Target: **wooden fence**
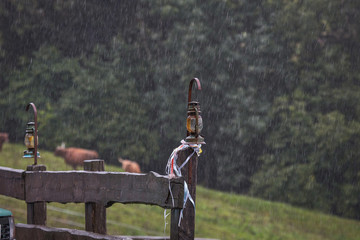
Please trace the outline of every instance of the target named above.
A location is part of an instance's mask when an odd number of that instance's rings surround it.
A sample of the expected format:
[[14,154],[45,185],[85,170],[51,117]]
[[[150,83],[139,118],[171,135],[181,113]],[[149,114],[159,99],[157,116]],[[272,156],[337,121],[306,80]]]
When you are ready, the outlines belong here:
[[[184,178],[187,182],[190,193],[195,201],[196,197],[197,167],[197,157],[195,153],[182,171],[183,177],[170,179],[166,176],[152,172],[145,174],[141,174],[113,172],[105,172],[103,160],[85,160],[84,171],[46,171],[45,165],[36,165],[28,166],[27,171],[0,167],[0,194],[26,201],[27,205],[27,224],[16,224],[16,232],[17,240],[26,239],[123,239],[125,238],[104,235],[106,231],[106,208],[115,203],[127,204],[131,203],[156,205],[171,210],[171,218],[170,239],[194,239],[195,211],[191,205],[183,210],[184,217],[179,228],[178,224],[180,212],[183,207],[184,191]],[[85,203],[85,231],[75,230],[68,230],[46,227],[46,202],[73,203]],[[189,148],[179,152],[178,164],[182,164],[193,150]],[[126,239],[165,239],[167,238],[142,237],[144,238],[135,237]],[[172,199],[169,189],[169,182],[173,197]]]

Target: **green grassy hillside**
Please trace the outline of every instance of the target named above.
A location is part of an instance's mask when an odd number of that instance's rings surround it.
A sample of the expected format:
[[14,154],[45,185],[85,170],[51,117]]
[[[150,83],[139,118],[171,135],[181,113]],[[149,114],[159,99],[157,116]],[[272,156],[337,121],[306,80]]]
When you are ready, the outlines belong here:
[[[198,187],[197,191],[196,222],[196,236],[223,239],[294,239],[303,240],[332,239],[336,240],[359,239],[360,233],[360,222],[293,207],[282,203],[276,203],[234,194],[230,194]],[[107,225],[108,233],[112,235],[164,235],[164,229],[164,209],[155,206],[115,204],[107,210]],[[47,226],[79,229],[84,229],[84,204],[65,204],[49,203],[48,208],[48,215]],[[25,169],[27,165],[31,165],[33,159],[22,159],[22,153],[25,147],[17,144],[5,144],[3,150],[0,154],[0,165],[20,169]],[[11,210],[15,216],[16,222],[26,223],[26,204],[22,201],[0,195],[0,207]],[[55,157],[53,153],[40,150],[41,156],[38,163],[46,165],[48,170],[72,170],[70,166],[66,166],[62,158]],[[111,171],[122,171],[118,167],[106,165],[104,170]],[[165,234],[169,235],[169,224],[167,226]],[[170,224],[170,215],[166,220]]]

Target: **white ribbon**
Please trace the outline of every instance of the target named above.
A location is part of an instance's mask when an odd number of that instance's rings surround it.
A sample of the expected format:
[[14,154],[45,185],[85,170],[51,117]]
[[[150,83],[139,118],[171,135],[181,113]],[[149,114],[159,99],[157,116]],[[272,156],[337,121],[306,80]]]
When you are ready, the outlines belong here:
[[[196,152],[198,156],[200,156],[201,150],[201,144],[185,144],[185,140],[181,140],[181,145],[175,149],[174,149],[169,158],[166,166],[165,171],[169,176],[169,191],[172,199],[172,203],[174,207],[174,198],[172,192],[170,183],[170,179],[175,175],[179,177],[182,177],[181,170],[188,162],[194,154]],[[185,208],[187,200],[190,200],[195,210],[195,203],[193,199],[190,194],[186,181],[184,181],[184,193],[183,208],[180,213],[178,225],[179,227],[183,216],[183,211]],[[189,148],[190,146],[194,151],[194,152],[190,154],[180,167],[177,165],[178,153],[181,150]],[[167,225],[166,221],[166,217],[171,213],[167,214],[166,215],[166,210],[165,208],[164,215],[164,219],[165,223],[164,232],[165,234],[166,225]]]

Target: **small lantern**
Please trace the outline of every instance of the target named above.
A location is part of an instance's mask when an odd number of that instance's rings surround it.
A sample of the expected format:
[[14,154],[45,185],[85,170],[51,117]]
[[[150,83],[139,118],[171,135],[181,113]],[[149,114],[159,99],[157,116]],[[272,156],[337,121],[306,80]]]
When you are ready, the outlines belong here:
[[38,151],[37,153],[38,140],[37,131],[37,111],[35,105],[31,103],[27,105],[26,110],[27,111],[28,111],[30,104],[33,108],[34,112],[34,118],[35,116],[34,122],[29,122],[27,123],[26,132],[24,139],[24,143],[28,150],[24,150],[24,158],[34,158],[34,165],[38,164],[37,163],[37,158],[41,156],[40,155]]
[[201,90],[201,87],[199,79],[195,78],[190,81],[188,97],[188,108],[187,115],[188,115],[186,123],[187,133],[187,138],[185,139],[185,143],[190,144],[205,144],[204,139],[200,134],[201,131],[203,127],[203,123],[201,115],[200,106],[199,102],[195,101],[191,101],[192,86],[194,81],[196,81],[198,88],[198,90]]
[[[24,141],[25,146],[29,149],[24,151],[24,158],[32,158],[34,157],[35,145],[35,123],[33,122],[28,122],[27,125]],[[39,157],[39,152],[38,155]],[[38,140],[38,136],[37,139]],[[38,141],[36,142],[38,143]]]

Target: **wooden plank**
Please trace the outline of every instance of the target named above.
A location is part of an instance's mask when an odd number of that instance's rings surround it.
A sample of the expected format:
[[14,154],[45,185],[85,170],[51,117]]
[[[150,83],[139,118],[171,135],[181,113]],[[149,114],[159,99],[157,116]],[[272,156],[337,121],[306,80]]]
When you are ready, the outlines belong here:
[[47,207],[45,202],[37,202],[33,203],[27,203],[27,223],[29,224],[46,225],[47,213]]
[[3,195],[10,197],[16,198],[22,200],[26,199],[25,198],[25,194],[24,190],[25,184],[24,177],[23,175],[25,171],[23,170],[15,169],[4,167],[0,167],[0,194]]
[[169,240],[170,238],[166,236],[119,236],[117,237],[122,237],[122,240]]
[[[27,223],[29,224],[46,225],[47,213],[47,209],[46,202],[36,202],[32,203],[27,203]],[[33,171],[37,172],[42,171],[46,171],[46,166],[44,165],[29,165],[26,170],[29,171]]]
[[173,240],[179,240],[179,233],[180,227],[179,229],[178,225],[180,214],[181,209],[171,209],[171,218],[170,235],[170,239]]
[[[116,236],[104,235],[80,230],[61,228],[55,228],[43,226],[18,223],[16,225],[16,240],[27,240],[31,239],[42,240],[46,240],[50,239],[55,240],[108,240],[169,240],[169,237],[165,236]],[[195,238],[195,240],[218,240],[216,239]]]
[[53,240],[65,240],[63,239],[70,240],[122,240],[125,238],[119,237],[111,236],[79,230],[62,228],[52,228],[44,226],[25,224],[18,223],[16,226],[16,240],[30,240],[28,239],[44,240],[52,239]]
[[171,186],[174,199],[174,205],[173,207],[169,190],[169,180],[167,176],[163,176],[153,172],[146,174],[111,172],[68,171],[58,172],[46,171],[44,172],[25,172],[25,180],[26,202],[32,202],[43,201],[50,202],[71,203],[69,202],[81,203],[90,202],[101,203],[105,206],[109,206],[113,203],[140,203],[153,205],[157,205],[164,208],[182,208],[183,200],[183,179],[179,178],[171,179]]
[[[86,231],[90,231],[95,233],[106,234],[106,209],[104,205],[103,204],[93,203],[85,203],[85,229]],[[95,160],[85,160],[84,163],[84,170],[91,171],[104,171],[104,160],[100,160],[99,159]]]

